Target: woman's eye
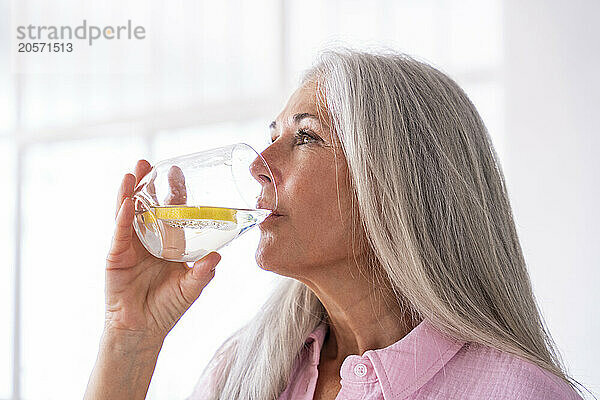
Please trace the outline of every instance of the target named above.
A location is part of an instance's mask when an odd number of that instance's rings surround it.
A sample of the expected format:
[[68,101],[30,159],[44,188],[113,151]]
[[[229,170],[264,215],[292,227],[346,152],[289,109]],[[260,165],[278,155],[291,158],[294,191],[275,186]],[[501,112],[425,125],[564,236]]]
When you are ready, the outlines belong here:
[[296,134],[296,140],[297,144],[307,144],[316,139],[305,131],[303,130],[299,130]]

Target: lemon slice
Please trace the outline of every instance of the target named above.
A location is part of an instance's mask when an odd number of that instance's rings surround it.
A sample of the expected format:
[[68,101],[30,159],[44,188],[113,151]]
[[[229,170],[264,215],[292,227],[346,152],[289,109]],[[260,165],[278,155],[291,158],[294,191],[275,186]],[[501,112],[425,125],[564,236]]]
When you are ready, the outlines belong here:
[[144,218],[144,223],[152,223],[156,222],[156,218],[166,220],[208,220],[221,221],[236,222],[236,216],[237,210],[228,208],[210,207],[169,206],[167,207],[158,207],[152,208],[152,211],[147,211],[142,214]]

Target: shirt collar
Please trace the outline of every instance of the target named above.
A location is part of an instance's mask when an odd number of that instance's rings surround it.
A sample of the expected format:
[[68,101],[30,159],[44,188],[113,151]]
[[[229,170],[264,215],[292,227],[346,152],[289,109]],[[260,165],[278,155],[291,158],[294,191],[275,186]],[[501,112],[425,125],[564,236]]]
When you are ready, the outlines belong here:
[[[342,365],[341,376],[345,371],[352,370],[352,366],[363,361],[369,360],[381,385],[384,399],[389,400],[403,399],[416,391],[426,383],[445,366],[448,361],[462,348],[465,343],[450,337],[437,330],[428,320],[424,320],[400,340],[385,348],[366,351],[362,356],[354,355],[347,356]],[[309,362],[313,365],[318,365],[322,346],[329,328],[326,323],[322,321],[306,339],[306,343],[309,350]]]
[[321,322],[306,339],[305,344],[309,350],[309,363],[312,365],[318,365],[320,358],[320,352],[323,346],[324,341],[329,328],[326,322]]
[[386,348],[366,351],[362,356],[370,359],[381,384],[384,398],[392,400],[403,399],[419,389],[444,367],[447,363],[466,343],[450,337],[437,330],[428,320],[423,320],[420,324],[400,340]]

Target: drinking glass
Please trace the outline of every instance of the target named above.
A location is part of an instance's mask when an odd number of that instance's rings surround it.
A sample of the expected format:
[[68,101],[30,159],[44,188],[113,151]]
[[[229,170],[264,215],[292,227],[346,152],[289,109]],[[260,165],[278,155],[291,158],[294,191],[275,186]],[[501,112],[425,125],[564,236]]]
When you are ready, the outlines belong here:
[[195,261],[212,251],[218,250],[268,217],[277,208],[277,191],[271,170],[262,156],[246,143],[239,143],[227,146],[172,158],[158,162],[140,182],[134,191],[133,197],[135,208],[134,229],[142,244],[152,255],[166,260],[182,262]]

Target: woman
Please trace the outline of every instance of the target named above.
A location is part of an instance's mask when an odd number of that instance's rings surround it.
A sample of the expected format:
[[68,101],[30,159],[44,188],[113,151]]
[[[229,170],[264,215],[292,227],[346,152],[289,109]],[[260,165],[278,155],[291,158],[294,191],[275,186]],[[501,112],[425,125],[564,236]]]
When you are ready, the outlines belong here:
[[[260,267],[286,277],[253,321],[225,341],[205,370],[190,399],[578,399],[574,381],[567,376],[535,302],[516,231],[501,169],[483,122],[463,91],[443,73],[403,55],[365,53],[343,50],[326,53],[308,73],[279,116],[271,124],[272,143],[262,154],[271,167],[278,188],[279,204],[275,216],[260,224],[261,239],[255,256]],[[213,252],[187,269],[184,264],[162,261],[147,254],[132,231],[133,207],[129,198],[135,185],[151,168],[143,159],[137,163],[135,175],[127,174],[122,182],[115,235],[107,261],[106,278],[107,314],[100,352],[86,392],[86,399],[144,399],[163,339],[212,278],[220,256]],[[271,180],[258,170],[253,173],[263,186],[264,196],[272,195]]]

